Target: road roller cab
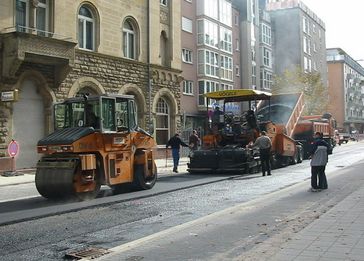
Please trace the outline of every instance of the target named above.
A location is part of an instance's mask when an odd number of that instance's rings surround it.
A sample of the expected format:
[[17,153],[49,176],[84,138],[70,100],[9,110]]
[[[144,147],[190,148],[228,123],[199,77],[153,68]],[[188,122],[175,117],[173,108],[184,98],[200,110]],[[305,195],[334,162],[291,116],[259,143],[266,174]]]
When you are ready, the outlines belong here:
[[102,95],[100,96],[80,97],[68,99],[54,107],[55,131],[38,142],[38,153],[45,154],[37,164],[37,168],[35,180],[38,193],[47,198],[64,198],[75,197],[82,199],[93,198],[97,196],[101,185],[109,185],[116,193],[128,187],[136,189],[149,189],[153,187],[157,178],[157,171],[152,150],[157,145],[151,135],[137,126],[135,101],[132,96],[124,95]]

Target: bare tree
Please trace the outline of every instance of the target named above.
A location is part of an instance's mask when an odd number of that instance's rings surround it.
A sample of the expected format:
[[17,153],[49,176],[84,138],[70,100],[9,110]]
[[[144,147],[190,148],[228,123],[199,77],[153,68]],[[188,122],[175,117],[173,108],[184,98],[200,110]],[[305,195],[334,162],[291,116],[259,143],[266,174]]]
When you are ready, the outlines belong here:
[[328,91],[322,82],[320,73],[316,72],[312,72],[308,73],[302,71],[301,67],[297,67],[292,70],[287,70],[281,75],[276,75],[274,78],[274,82],[272,90],[272,94],[292,93],[299,92],[303,92],[304,96],[305,104],[304,115],[319,115],[327,112],[328,106]]

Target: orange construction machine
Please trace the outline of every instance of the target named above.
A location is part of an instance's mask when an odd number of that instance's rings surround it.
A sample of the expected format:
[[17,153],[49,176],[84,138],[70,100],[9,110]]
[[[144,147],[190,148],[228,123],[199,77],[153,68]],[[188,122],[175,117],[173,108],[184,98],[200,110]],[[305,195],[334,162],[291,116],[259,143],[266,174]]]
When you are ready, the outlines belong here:
[[135,104],[133,97],[126,95],[102,95],[100,96],[87,96],[68,99],[62,103],[55,105],[55,131],[38,142],[38,153],[45,154],[37,164],[35,180],[36,188],[41,195],[47,198],[63,198],[76,197],[82,200],[96,197],[102,185],[107,185],[117,192],[128,186],[138,189],[149,189],[153,187],[157,178],[157,170],[154,160],[153,147],[157,146],[151,135],[137,126]]
[[[291,136],[297,122],[302,112],[303,108],[302,95],[295,95],[291,97],[292,101],[292,106],[289,111],[284,111],[287,118],[285,123],[277,123],[269,116],[274,116],[275,111],[270,105],[270,100],[274,97],[269,93],[255,90],[239,89],[213,92],[205,94],[208,99],[208,104],[212,99],[216,103],[214,112],[209,111],[209,124],[207,130],[207,134],[203,138],[203,145],[202,149],[194,152],[190,159],[188,171],[192,173],[199,172],[232,172],[232,171],[245,173],[253,171],[258,168],[260,164],[258,150],[246,147],[249,143],[254,142],[262,130],[266,131],[272,142],[272,151],[271,160],[274,167],[278,167],[288,164],[293,164],[301,162],[303,157],[303,153],[301,145],[294,140]],[[239,111],[232,112],[228,110],[232,103],[238,104]],[[256,111],[252,110],[255,106],[259,106]]]

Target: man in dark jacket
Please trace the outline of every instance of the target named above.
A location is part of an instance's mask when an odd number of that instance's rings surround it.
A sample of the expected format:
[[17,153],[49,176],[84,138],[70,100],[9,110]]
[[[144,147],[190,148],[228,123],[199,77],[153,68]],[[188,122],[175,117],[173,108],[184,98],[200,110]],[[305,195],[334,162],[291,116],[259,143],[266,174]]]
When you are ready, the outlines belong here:
[[187,147],[189,146],[181,140],[178,133],[176,133],[168,142],[166,146],[166,148],[171,147],[172,149],[172,154],[174,166],[173,168],[173,172],[178,173],[178,170],[177,170],[179,162],[180,156],[180,146]]
[[[316,132],[314,136],[314,141],[312,145],[311,156],[311,191],[317,191],[323,189],[328,189],[326,174],[325,176],[325,171],[326,165],[328,161],[328,154],[329,144],[323,140],[323,136],[321,132]],[[317,176],[319,181],[317,185]]]

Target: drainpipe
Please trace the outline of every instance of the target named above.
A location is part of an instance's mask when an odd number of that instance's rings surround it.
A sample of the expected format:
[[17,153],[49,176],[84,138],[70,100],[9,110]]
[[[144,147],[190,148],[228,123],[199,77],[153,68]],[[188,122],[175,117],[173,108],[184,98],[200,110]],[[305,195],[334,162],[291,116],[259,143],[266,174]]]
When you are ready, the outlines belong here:
[[152,88],[151,75],[150,56],[150,25],[151,27],[150,18],[150,0],[147,0],[147,10],[148,8],[147,17],[147,60],[148,80],[148,95],[149,103],[148,107],[149,119],[148,125],[149,133],[153,133],[154,132],[152,124],[152,112],[151,114],[152,106]]

